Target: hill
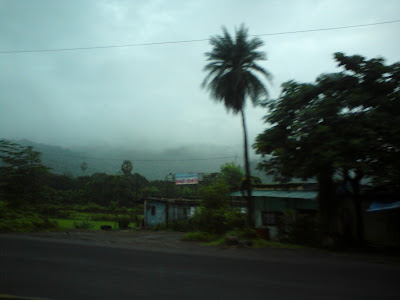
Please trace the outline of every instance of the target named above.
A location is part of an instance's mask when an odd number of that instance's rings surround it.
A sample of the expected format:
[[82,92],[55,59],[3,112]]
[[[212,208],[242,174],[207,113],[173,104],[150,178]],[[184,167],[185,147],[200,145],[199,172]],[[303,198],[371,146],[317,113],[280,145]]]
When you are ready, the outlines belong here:
[[[241,146],[234,147],[210,145],[193,145],[161,150],[140,150],[121,147],[105,146],[93,146],[69,148],[64,148],[59,146],[37,143],[25,139],[13,141],[25,146],[33,146],[35,150],[42,153],[42,163],[51,168],[53,173],[62,174],[69,174],[75,176],[83,175],[80,167],[83,162],[89,164],[85,174],[89,175],[100,172],[104,172],[110,174],[119,174],[123,160],[131,160],[134,166],[133,173],[139,173],[150,180],[164,179],[167,174],[172,173],[186,173],[190,172],[207,173],[218,172],[222,164],[230,162],[242,163]],[[264,184],[272,181],[271,176],[266,176],[261,172],[255,169],[258,162],[257,158],[251,161],[252,170],[252,174],[261,178]]]

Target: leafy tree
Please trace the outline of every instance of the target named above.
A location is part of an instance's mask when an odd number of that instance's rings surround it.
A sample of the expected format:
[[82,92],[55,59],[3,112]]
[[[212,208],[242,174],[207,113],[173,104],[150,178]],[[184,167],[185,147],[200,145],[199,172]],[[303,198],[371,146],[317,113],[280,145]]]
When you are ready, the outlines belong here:
[[218,176],[219,178],[223,180],[229,185],[230,189],[230,191],[237,191],[241,189],[242,181],[244,177],[244,173],[243,172],[239,166],[232,162],[233,163],[227,163],[221,166],[221,170],[219,175]]
[[175,182],[168,181],[164,180],[154,180],[150,182],[148,186],[150,187],[154,187],[159,191],[161,196],[166,197],[172,197],[176,196],[176,187]]
[[142,190],[143,196],[147,197],[151,196],[152,197],[158,197],[160,196],[160,192],[157,187],[153,187],[155,186],[151,187],[146,187],[143,189]]
[[18,144],[5,140],[0,140],[0,157],[1,161],[0,168],[0,191],[2,198],[6,200],[10,206],[19,207],[26,205],[35,205],[42,195],[41,177],[48,172],[48,168],[41,163],[40,156],[40,152],[34,151],[32,146],[24,147]]
[[86,185],[86,191],[89,201],[99,204],[103,206],[109,206],[112,201],[117,203],[122,206],[132,206],[134,198],[133,193],[134,186],[133,185],[133,181],[131,177],[114,175],[100,174],[95,174],[92,178]]
[[181,186],[181,188],[176,192],[178,192],[178,196],[189,198],[194,197],[197,195],[197,191],[198,185],[187,185],[185,186]]
[[363,178],[368,177],[376,181],[389,183],[400,182],[399,170],[400,162],[400,141],[399,136],[400,120],[398,112],[400,111],[400,63],[386,66],[383,59],[374,59],[368,60],[360,56],[346,56],[341,53],[335,53],[334,58],[344,70],[337,73],[320,75],[314,84],[299,83],[290,81],[283,84],[281,96],[276,100],[265,103],[271,113],[264,118],[272,126],[259,135],[254,146],[258,153],[271,156],[259,166],[282,181],[286,181],[293,177],[307,178],[316,177],[320,185],[319,202],[324,230],[331,233],[335,231],[335,221],[337,217],[334,175],[340,174],[343,182],[351,184],[356,214],[357,234],[359,242],[363,240],[363,229],[360,196],[360,183]]
[[69,177],[65,175],[56,174],[48,172],[43,178],[43,184],[47,186],[56,190],[60,190],[64,191],[77,188],[76,187],[76,183],[74,179]]
[[143,196],[142,189],[146,188],[149,184],[149,181],[143,176],[138,173],[134,173],[132,176],[132,183],[134,187],[134,188],[135,202]]
[[124,175],[130,175],[133,168],[133,165],[131,161],[129,160],[124,160],[121,166],[121,169]]
[[88,164],[85,162],[84,161],[81,165],[82,174],[83,176],[88,167]]
[[[201,86],[209,90],[213,99],[224,104],[227,110],[236,114],[241,113],[242,121],[244,144],[244,154],[246,178],[251,179],[248,155],[247,134],[244,110],[246,98],[249,98],[254,105],[258,104],[260,97],[267,96],[267,90],[264,84],[255,74],[259,74],[269,81],[272,75],[257,63],[266,59],[265,53],[257,50],[264,44],[259,38],[249,38],[248,30],[243,24],[236,32],[234,39],[228,32],[226,28],[223,28],[223,35],[219,36],[215,36],[210,39],[210,43],[213,47],[212,51],[205,53],[208,62],[204,69],[208,73]],[[251,187],[249,180],[247,180],[249,214],[249,224],[253,224],[252,210]]]
[[219,209],[228,206],[227,199],[228,201],[227,195],[229,192],[229,187],[225,181],[221,180],[217,180],[216,182],[212,184],[207,186],[203,186],[199,188],[199,195],[202,200],[202,206],[203,206],[209,209]]

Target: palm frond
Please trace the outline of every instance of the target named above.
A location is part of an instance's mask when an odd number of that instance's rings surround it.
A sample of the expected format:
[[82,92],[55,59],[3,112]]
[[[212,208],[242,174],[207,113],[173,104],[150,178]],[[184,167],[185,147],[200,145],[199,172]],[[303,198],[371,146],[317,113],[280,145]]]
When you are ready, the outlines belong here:
[[249,38],[248,30],[243,24],[236,30],[235,38],[231,36],[225,27],[222,28],[223,34],[214,36],[210,39],[210,44],[213,46],[212,51],[204,53],[208,61],[203,70],[208,73],[200,86],[210,91],[212,99],[218,102],[223,102],[228,111],[239,112],[243,109],[246,97],[250,98],[253,104],[257,104],[261,96],[268,96],[268,92],[264,84],[256,75],[259,74],[267,81],[271,81],[273,76],[256,62],[266,60],[266,53],[257,50],[263,45],[263,41],[258,38]]

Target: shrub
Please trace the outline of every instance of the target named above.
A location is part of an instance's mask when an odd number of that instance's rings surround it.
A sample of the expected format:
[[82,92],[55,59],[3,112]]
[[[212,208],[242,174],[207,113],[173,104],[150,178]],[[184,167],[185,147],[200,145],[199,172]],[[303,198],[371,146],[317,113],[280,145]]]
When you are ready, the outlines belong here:
[[217,240],[220,237],[217,235],[206,232],[201,232],[197,231],[195,232],[189,232],[185,234],[182,238],[183,241],[198,241],[209,242]]
[[282,216],[278,220],[277,229],[278,227],[278,235],[279,241],[284,242],[307,245],[318,246],[320,243],[320,233],[318,223],[316,217],[311,215],[303,214],[299,214],[295,215],[293,211],[288,211]]
[[1,207],[0,214],[0,232],[15,232],[17,231],[28,232],[58,229],[58,225],[56,221],[51,221],[45,217],[36,213],[32,211],[22,211],[12,210],[5,207]]
[[73,224],[74,228],[79,229],[85,229],[89,230],[94,228],[94,223],[93,223],[88,220],[77,220],[79,221],[74,221]]
[[245,228],[247,223],[246,222],[246,215],[241,213],[239,210],[235,209],[236,210],[228,210],[224,212],[225,221],[224,219],[226,230],[231,230],[237,228]]
[[58,205],[49,204],[45,204],[37,207],[37,212],[42,215],[55,218],[74,218],[77,212],[68,208],[64,206]]
[[246,222],[245,216],[236,210],[231,210],[227,208],[213,209],[201,207],[195,211],[196,212],[193,218],[193,226],[196,230],[206,232],[218,234],[223,234],[230,230],[233,230],[237,228],[245,228]]
[[170,223],[169,228],[175,231],[186,232],[188,232],[194,230],[194,227],[192,219],[187,219],[189,220],[175,220]]
[[104,210],[104,207],[101,206],[97,204],[93,203],[88,203],[88,204],[82,207],[82,211],[83,210],[87,212],[96,212]]
[[129,216],[123,215],[125,216],[120,216],[118,219],[118,227],[121,229],[127,229],[129,227],[130,221],[131,221]]
[[239,239],[243,239],[252,240],[261,238],[257,235],[257,234],[255,230],[248,228],[244,229],[242,229],[238,230],[238,229],[230,231],[229,231],[224,235],[227,236],[235,236],[239,238]]
[[44,218],[40,219],[37,219],[32,222],[35,227],[35,230],[51,230],[56,229],[58,228],[58,224],[56,221],[47,219],[48,218]]
[[94,213],[93,215],[92,213],[90,217],[92,221],[115,221],[115,216],[114,214],[98,213]]
[[228,197],[226,196],[229,192],[229,187],[226,182],[222,180],[219,180],[210,185],[200,187],[198,193],[202,201],[203,206],[209,209],[220,209],[228,206],[227,203]]
[[151,227],[152,232],[153,231],[166,230],[167,230],[167,227],[165,223],[161,223]]

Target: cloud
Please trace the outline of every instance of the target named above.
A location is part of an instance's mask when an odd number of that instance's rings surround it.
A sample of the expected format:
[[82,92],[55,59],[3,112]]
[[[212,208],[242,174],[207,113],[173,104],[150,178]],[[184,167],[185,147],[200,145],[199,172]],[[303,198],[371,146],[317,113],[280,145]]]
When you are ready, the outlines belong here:
[[[0,54],[0,137],[23,138],[65,146],[108,143],[119,145],[130,145],[141,148],[156,147],[163,149],[195,144],[209,144],[227,146],[242,145],[242,135],[240,118],[227,113],[221,104],[214,103],[200,85],[205,75],[202,69],[205,63],[204,53],[211,48],[207,42],[190,43],[75,51],[16,54]],[[258,34],[360,24],[395,19],[400,7],[399,1],[386,1],[384,5],[377,1],[300,1],[69,1],[1,1],[0,50],[46,49],[130,44],[198,39],[203,39],[221,33],[221,26],[225,25],[230,30],[244,22],[250,29],[250,34]],[[391,62],[398,60],[399,42],[392,37],[397,35],[399,24],[381,26],[262,37],[269,59],[262,65],[274,75],[273,85],[269,87],[272,98],[279,95],[281,83],[288,80],[313,81],[319,74],[336,70],[331,55],[337,51],[370,57],[383,56]],[[249,106],[246,110],[250,142],[265,128],[262,118],[266,110]]]

